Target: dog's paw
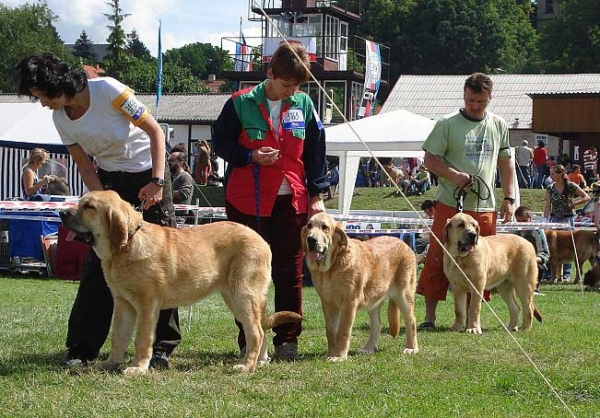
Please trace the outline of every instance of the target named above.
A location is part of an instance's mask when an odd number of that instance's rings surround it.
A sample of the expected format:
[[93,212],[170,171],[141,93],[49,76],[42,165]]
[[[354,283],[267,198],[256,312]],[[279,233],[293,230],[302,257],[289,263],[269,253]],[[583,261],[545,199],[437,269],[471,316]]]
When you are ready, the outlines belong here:
[[367,355],[374,354],[378,351],[377,347],[364,347],[362,348],[357,350],[357,353],[360,354],[365,354]]
[[119,364],[109,360],[104,360],[106,361],[99,361],[95,363],[94,363],[92,367],[97,370],[112,371],[117,371],[119,368]]
[[327,356],[326,359],[327,361],[332,362],[338,362],[345,361],[347,358],[347,356]]
[[148,369],[149,368],[137,367],[127,367],[123,372],[124,375],[136,375],[143,374],[147,373]]
[[234,365],[233,368],[236,372],[237,371],[245,373],[252,373],[254,370],[244,364],[236,364],[238,365]]
[[470,334],[474,334],[478,335],[482,334],[482,330],[481,327],[471,327],[473,328],[468,328],[467,327],[466,332]]
[[258,359],[257,362],[257,367],[259,367],[260,368],[265,366],[271,362],[271,358],[268,356],[267,355],[265,359]]
[[419,348],[416,346],[413,348],[404,348],[403,353],[404,354],[417,354],[419,352]]
[[457,332],[461,332],[465,330],[465,327],[461,324],[454,324],[450,329],[453,331]]

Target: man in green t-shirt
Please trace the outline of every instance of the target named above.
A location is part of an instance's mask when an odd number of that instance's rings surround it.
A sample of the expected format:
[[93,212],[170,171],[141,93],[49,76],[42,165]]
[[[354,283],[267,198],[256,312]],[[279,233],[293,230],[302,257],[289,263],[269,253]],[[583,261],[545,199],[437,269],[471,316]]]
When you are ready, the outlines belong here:
[[[514,162],[511,156],[508,126],[502,118],[486,110],[492,96],[493,83],[489,77],[482,73],[475,73],[466,79],[464,87],[464,99],[465,107],[441,118],[437,123],[422,147],[425,152],[424,165],[433,173],[440,177],[436,195],[436,211],[432,228],[433,233],[441,242],[443,228],[447,220],[459,211],[458,197],[460,192],[466,192],[462,204],[463,211],[472,216],[479,222],[481,236],[494,235],[496,231],[496,220],[494,188],[495,170],[498,168],[505,198],[501,207],[500,215],[506,223],[511,220],[514,210]],[[443,272],[443,251],[437,240],[432,237],[424,268],[417,287],[417,292],[425,296],[426,307],[425,320],[418,328],[423,329],[435,329],[435,314],[438,301],[445,300],[448,286],[448,282]]]

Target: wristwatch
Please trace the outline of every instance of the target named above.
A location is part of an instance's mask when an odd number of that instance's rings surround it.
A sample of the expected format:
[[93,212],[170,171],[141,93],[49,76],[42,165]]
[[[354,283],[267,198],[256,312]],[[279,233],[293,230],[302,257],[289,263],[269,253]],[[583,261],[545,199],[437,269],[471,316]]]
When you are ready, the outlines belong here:
[[165,186],[164,185],[164,179],[156,177],[152,177],[154,178],[151,178],[150,182],[155,184],[161,187]]
[[513,204],[515,203],[515,199],[510,197],[504,197],[504,201],[508,201]]

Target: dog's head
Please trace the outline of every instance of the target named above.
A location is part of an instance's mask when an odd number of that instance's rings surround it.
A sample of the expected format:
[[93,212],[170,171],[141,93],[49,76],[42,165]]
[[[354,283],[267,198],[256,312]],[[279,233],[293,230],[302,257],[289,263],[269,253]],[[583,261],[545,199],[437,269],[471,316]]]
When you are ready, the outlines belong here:
[[308,268],[312,271],[318,270],[324,272],[328,272],[340,251],[346,251],[348,244],[348,238],[344,231],[333,218],[326,213],[322,212],[314,215],[310,218],[307,224],[302,230],[301,234],[302,246],[305,256]]
[[584,290],[593,291],[600,291],[600,265],[596,264],[584,275],[583,286],[584,284]]
[[55,180],[47,184],[49,194],[54,195],[70,195],[70,189],[69,185],[63,177],[55,177]]
[[480,230],[478,222],[474,218],[467,214],[462,213],[458,213],[449,220],[444,227],[443,232],[443,241],[446,247],[453,254],[463,257],[468,256],[474,249],[478,242]]
[[142,214],[135,211],[129,203],[121,199],[116,192],[109,190],[105,191],[95,191],[87,193],[81,198],[77,207],[67,209],[60,212],[61,222],[70,231],[67,240],[79,240],[93,246],[98,256],[102,259],[107,259],[120,250],[127,244],[130,232],[136,230],[142,222]]

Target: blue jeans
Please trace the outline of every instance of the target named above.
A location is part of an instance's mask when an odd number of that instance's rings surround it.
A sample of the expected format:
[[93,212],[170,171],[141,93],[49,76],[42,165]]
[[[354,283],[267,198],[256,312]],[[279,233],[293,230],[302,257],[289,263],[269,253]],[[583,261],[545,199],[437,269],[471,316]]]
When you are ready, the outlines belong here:
[[535,189],[544,189],[543,185],[544,175],[546,171],[546,165],[541,165],[543,166],[538,166],[535,168],[536,172],[536,176],[535,181],[533,187]]
[[517,166],[517,173],[518,183],[520,188],[531,188],[531,176],[530,167],[528,166]]

